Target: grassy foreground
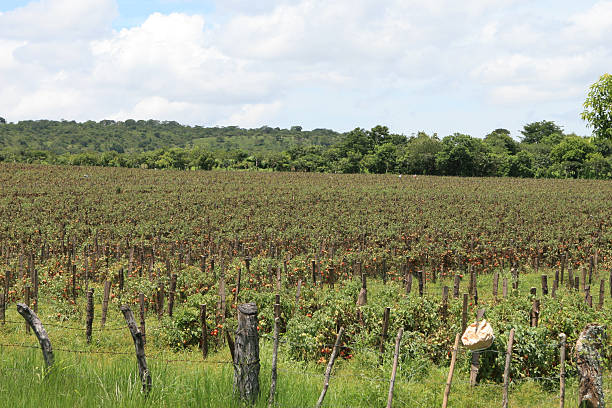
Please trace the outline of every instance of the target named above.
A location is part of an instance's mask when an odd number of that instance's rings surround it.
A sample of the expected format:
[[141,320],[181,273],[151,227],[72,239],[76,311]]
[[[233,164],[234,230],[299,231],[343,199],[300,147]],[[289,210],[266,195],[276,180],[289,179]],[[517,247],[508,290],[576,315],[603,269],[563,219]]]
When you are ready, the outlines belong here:
[[[142,394],[134,358],[126,356],[107,356],[58,353],[56,364],[46,376],[43,371],[41,353],[36,350],[16,350],[3,347],[0,359],[0,396],[6,407],[138,407],[146,405],[156,406],[191,407],[236,407],[241,406],[232,395],[233,368],[227,364],[167,363],[163,361],[150,361],[153,389],[147,398]],[[389,378],[369,378],[371,373],[354,371],[348,363],[335,370],[324,405],[330,407],[352,407],[385,406]],[[300,369],[283,360],[279,366],[277,406],[288,407],[312,407],[319,396],[323,380],[320,370],[307,367]],[[396,383],[393,405],[397,407],[426,407],[441,406],[447,368],[431,367],[422,381],[400,381]],[[473,389],[467,383],[467,374],[459,372],[455,378],[450,400],[450,407],[472,408],[501,406],[501,386],[494,384],[483,384]],[[510,406],[549,407],[558,405],[558,393],[544,391],[535,382],[524,382],[510,389]],[[262,349],[261,396],[256,406],[267,407],[270,366],[270,347]],[[577,383],[570,380],[566,392],[566,406],[577,406]],[[606,394],[610,395],[610,374],[605,378]],[[228,356],[222,353],[209,358],[227,360]],[[197,359],[199,354],[194,352],[181,357]]]
[[[42,356],[34,335],[25,333],[24,325],[13,304],[7,312],[7,324],[0,327],[0,398],[6,407],[139,407],[143,406],[178,407],[238,407],[242,405],[232,395],[233,370],[227,346],[212,347],[210,356],[204,361],[199,350],[191,349],[178,353],[170,351],[158,340],[159,323],[152,315],[147,320],[147,354],[154,387],[148,397],[142,394],[131,337],[115,304],[110,308],[106,329],[99,331],[100,307],[97,303],[92,344],[86,345],[84,331],[74,329],[84,327],[83,319],[59,323],[50,319],[49,312],[42,301],[39,316],[50,323],[47,327],[55,352],[56,364],[45,374]],[[381,366],[377,366],[378,350],[360,350],[351,361],[339,359],[335,365],[324,407],[378,407],[386,404],[392,361],[387,361]],[[449,368],[425,361],[414,361],[398,368],[393,407],[440,407]],[[324,364],[295,362],[286,353],[287,345],[280,344],[276,407],[311,407],[315,405],[323,384]],[[501,407],[502,385],[485,381],[475,388],[469,386],[466,365],[458,363],[453,382],[449,406],[458,408]],[[510,406],[546,407],[559,406],[558,389],[545,389],[537,382],[527,379],[510,386]],[[261,373],[260,378],[261,394],[256,406],[266,407],[270,380],[272,346],[267,334],[260,342]],[[577,381],[568,378],[566,393],[566,406],[577,406]],[[536,284],[538,275],[522,276],[521,293]],[[484,304],[489,300],[490,278],[479,281]],[[606,396],[611,396],[611,372],[606,372],[604,382]],[[370,289],[373,295],[383,288],[381,282],[372,282]],[[426,287],[429,294],[439,293],[440,283]],[[467,359],[470,355],[462,350],[460,359]],[[14,347],[12,343],[34,348]],[[81,297],[78,306],[84,306]]]

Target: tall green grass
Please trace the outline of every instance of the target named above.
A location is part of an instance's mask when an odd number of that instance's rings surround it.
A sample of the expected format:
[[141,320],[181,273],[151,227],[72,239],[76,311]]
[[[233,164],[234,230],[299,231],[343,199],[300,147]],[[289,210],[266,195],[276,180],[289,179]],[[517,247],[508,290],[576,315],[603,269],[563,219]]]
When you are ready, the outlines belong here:
[[[0,346],[0,407],[239,407],[243,406],[233,395],[233,371],[228,350],[223,345],[213,346],[208,359],[204,361],[199,350],[191,349],[178,353],[170,351],[154,336],[159,325],[156,318],[147,319],[148,336],[147,356],[153,384],[152,391],[146,396],[142,393],[132,341],[119,310],[114,305],[110,308],[106,331],[94,331],[92,344],[86,344],[84,332],[48,325],[47,329],[55,350],[56,364],[46,372],[40,349]],[[377,350],[360,350],[352,360],[339,360],[334,369],[324,407],[378,407],[386,404],[391,361],[379,366]],[[434,407],[441,406],[448,368],[424,360],[410,362],[400,366],[394,394],[394,407]],[[276,405],[280,407],[313,407],[323,386],[324,365],[313,362],[306,363],[290,360],[286,352],[287,344],[280,347]],[[453,383],[449,406],[458,408],[501,407],[502,389],[501,384],[484,382],[473,389],[468,383],[469,376],[464,364],[458,364]],[[558,405],[558,390],[548,391],[535,381],[525,380],[510,387],[510,406],[551,407]],[[0,327],[0,344],[19,344],[38,347],[34,334],[26,334],[22,320],[12,304],[6,316],[10,323]],[[266,407],[270,381],[271,341],[261,339],[260,397],[255,406]],[[565,406],[577,406],[577,379],[568,379]],[[491,278],[488,274],[479,281],[479,294],[484,303],[491,300]],[[539,275],[521,275],[520,293],[527,293],[530,286],[539,287]],[[52,320],[43,299],[39,315],[44,322],[59,324]],[[432,295],[442,293],[440,282],[427,285],[426,292]],[[604,378],[605,391],[609,399],[612,375],[608,371]],[[369,295],[375,296],[381,285],[378,281],[369,285]],[[72,327],[83,327],[83,318],[61,324]],[[99,328],[100,308],[97,304],[94,328]],[[460,292],[465,292],[465,278]],[[65,350],[78,350],[84,353],[69,352]]]

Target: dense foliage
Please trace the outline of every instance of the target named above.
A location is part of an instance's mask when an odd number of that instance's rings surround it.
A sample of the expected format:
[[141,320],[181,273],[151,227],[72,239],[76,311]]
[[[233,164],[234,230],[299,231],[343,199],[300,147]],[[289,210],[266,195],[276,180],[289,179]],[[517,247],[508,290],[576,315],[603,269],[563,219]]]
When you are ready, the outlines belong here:
[[386,126],[377,126],[369,130],[358,128],[343,134],[324,129],[304,131],[298,126],[287,129],[264,127],[253,129],[226,127],[210,128],[183,126],[175,122],[143,121],[60,122],[43,120],[0,124],[0,161],[14,162],[142,168],[203,169],[264,169],[268,170],[343,173],[381,173],[470,176],[491,176],[612,179],[612,138],[598,136],[593,138],[564,133],[560,127],[549,120],[524,125],[522,142],[515,141],[507,129],[496,129],[482,139],[457,133],[441,138],[421,132],[411,136],[392,134]]

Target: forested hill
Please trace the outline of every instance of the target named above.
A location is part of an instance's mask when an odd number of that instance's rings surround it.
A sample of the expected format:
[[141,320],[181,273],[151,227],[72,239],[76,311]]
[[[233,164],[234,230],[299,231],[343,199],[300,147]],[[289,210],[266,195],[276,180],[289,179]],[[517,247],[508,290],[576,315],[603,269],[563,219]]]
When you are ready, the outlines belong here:
[[64,121],[25,121],[8,124],[0,118],[0,162],[8,162],[189,170],[236,169],[346,173],[388,173],[463,176],[492,176],[612,179],[612,137],[602,135],[587,137],[564,133],[561,127],[550,121],[533,122],[524,126],[520,143],[512,137],[507,129],[497,128],[483,138],[457,133],[441,138],[421,132],[409,136],[391,133],[387,126],[377,126],[369,130],[360,128],[344,133],[323,129],[304,131],[298,126],[287,129],[264,127],[253,129],[230,127],[209,128],[184,126],[175,122],[143,121],[127,120],[123,122],[108,121],[79,123]]
[[12,123],[4,123],[0,125],[0,150],[9,151],[38,150],[56,154],[92,152],[101,152],[136,153],[172,147],[188,148],[199,147],[214,151],[242,150],[253,153],[279,152],[302,146],[331,146],[341,139],[341,133],[326,129],[317,129],[310,131],[302,131],[301,127],[295,126],[290,129],[273,128],[266,126],[255,129],[245,129],[234,126],[218,127],[185,126],[173,121],[139,120],[114,121],[110,120],[84,122],[37,120]]

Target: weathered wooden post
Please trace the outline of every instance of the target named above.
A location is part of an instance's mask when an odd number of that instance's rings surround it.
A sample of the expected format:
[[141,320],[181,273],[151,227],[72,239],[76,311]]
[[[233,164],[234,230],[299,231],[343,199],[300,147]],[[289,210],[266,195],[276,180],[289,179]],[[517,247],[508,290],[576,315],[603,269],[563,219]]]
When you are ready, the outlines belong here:
[[39,341],[42,351],[46,367],[48,368],[52,366],[54,362],[54,357],[51,344],[47,333],[37,315],[26,305],[22,303],[17,303],[17,310],[32,328]]
[[560,344],[560,364],[559,362],[560,370],[560,408],[564,408],[565,404],[565,369],[566,347],[566,336],[563,332],[559,334]]
[[[470,385],[473,386],[477,385],[477,376],[479,371],[480,365],[480,351],[473,351],[472,353],[470,373]],[[478,309],[476,319],[478,323],[483,319],[485,314],[485,309]]]
[[442,295],[441,316],[443,322],[446,323],[448,315],[448,301],[449,287],[447,286],[443,286]]
[[318,400],[315,407],[320,408],[322,404],[329,386],[329,380],[331,373],[332,368],[336,358],[338,352],[338,348],[344,331],[344,327],[341,327],[338,333],[330,359],[326,368],[324,379],[324,385],[322,391]]
[[257,328],[258,324],[257,312],[257,305],[254,302],[238,305],[238,326],[236,332],[234,360],[234,392],[242,399],[253,404],[259,394],[259,373],[260,369],[259,354],[259,340]]
[[105,324],[107,316],[107,312],[108,308],[109,298],[111,287],[111,282],[107,280],[106,279],[104,286],[103,301],[102,305],[101,326],[103,328]]
[[174,272],[172,275],[171,273],[170,288],[168,306],[168,316],[171,317],[173,316],[173,311],[176,292],[177,276]]
[[502,408],[508,408],[508,396],[509,376],[511,359],[515,330],[516,329],[512,328],[509,335],[507,349],[505,365],[503,381],[504,381],[503,385],[503,389]]
[[150,391],[152,384],[151,377],[147,365],[142,334],[137,327],[135,318],[130,308],[126,305],[122,305],[120,309],[123,314],[134,342],[139,371],[139,375],[142,383],[142,389],[144,393],[148,393]]
[[[118,276],[119,282],[119,293],[122,294],[124,289],[124,285],[125,277],[123,268],[120,268]],[[131,275],[131,270],[130,273]]]
[[144,293],[140,292],[139,294],[139,298],[140,320],[140,330],[142,335],[143,343],[144,344],[146,344],[146,334],[145,313],[145,302]]
[[453,347],[450,366],[443,398],[442,408],[447,408],[449,396],[450,394],[452,382],[456,361],[459,343],[460,338],[461,334],[458,333],[455,338],[454,346]]
[[466,293],[463,294],[462,314],[462,333],[464,333],[467,327],[467,316],[468,296],[470,296]]
[[386,307],[384,311],[383,318],[382,330],[380,347],[379,350],[380,353],[379,358],[379,364],[383,365],[384,354],[385,348],[385,344],[387,337],[389,323],[390,307]]
[[544,296],[548,295],[548,282],[547,275],[543,275],[542,274],[541,279],[542,295]]
[[93,300],[94,289],[90,288],[87,293],[87,299],[86,322],[86,339],[88,344],[92,343],[91,342],[92,334],[92,327],[94,316],[94,298]]
[[2,321],[2,325],[5,325],[6,321],[6,315],[5,311],[6,307],[5,298],[5,294],[1,293],[3,294],[0,294],[0,320]]
[[496,271],[493,276],[493,287],[492,291],[494,299],[497,300],[499,284],[498,285],[499,279],[499,273]]
[[[25,303],[29,308],[30,306],[30,286],[28,285],[26,285],[24,289],[25,289]],[[30,325],[26,323],[25,328],[26,333],[29,334],[30,332]]]
[[403,335],[403,328],[400,328],[397,335],[395,347],[393,364],[388,395],[387,403],[386,408],[392,408],[393,393],[395,382],[396,375],[398,364],[401,340]]
[[600,351],[606,339],[605,326],[595,323],[589,323],[584,329],[577,340],[574,353],[580,381],[579,390],[579,407],[584,408],[604,408],[605,404],[604,399],[602,373]]
[[540,300],[538,299],[534,299],[532,304],[532,308],[530,314],[530,327],[536,327],[538,326],[540,310]]
[[164,282],[160,281],[158,286],[156,303],[157,305],[157,309],[158,319],[161,319],[163,315],[164,303],[165,293],[164,286]]
[[460,281],[461,277],[460,279],[459,273],[455,273],[454,280],[453,292],[453,296],[454,298],[458,298],[459,297]]
[[502,294],[503,298],[507,298],[508,290],[508,280],[507,278],[503,278],[502,285]]
[[422,270],[420,271],[418,271],[419,283],[418,281],[419,291],[419,296],[422,297],[423,297],[424,285],[424,279],[425,281],[424,275],[424,271]]

